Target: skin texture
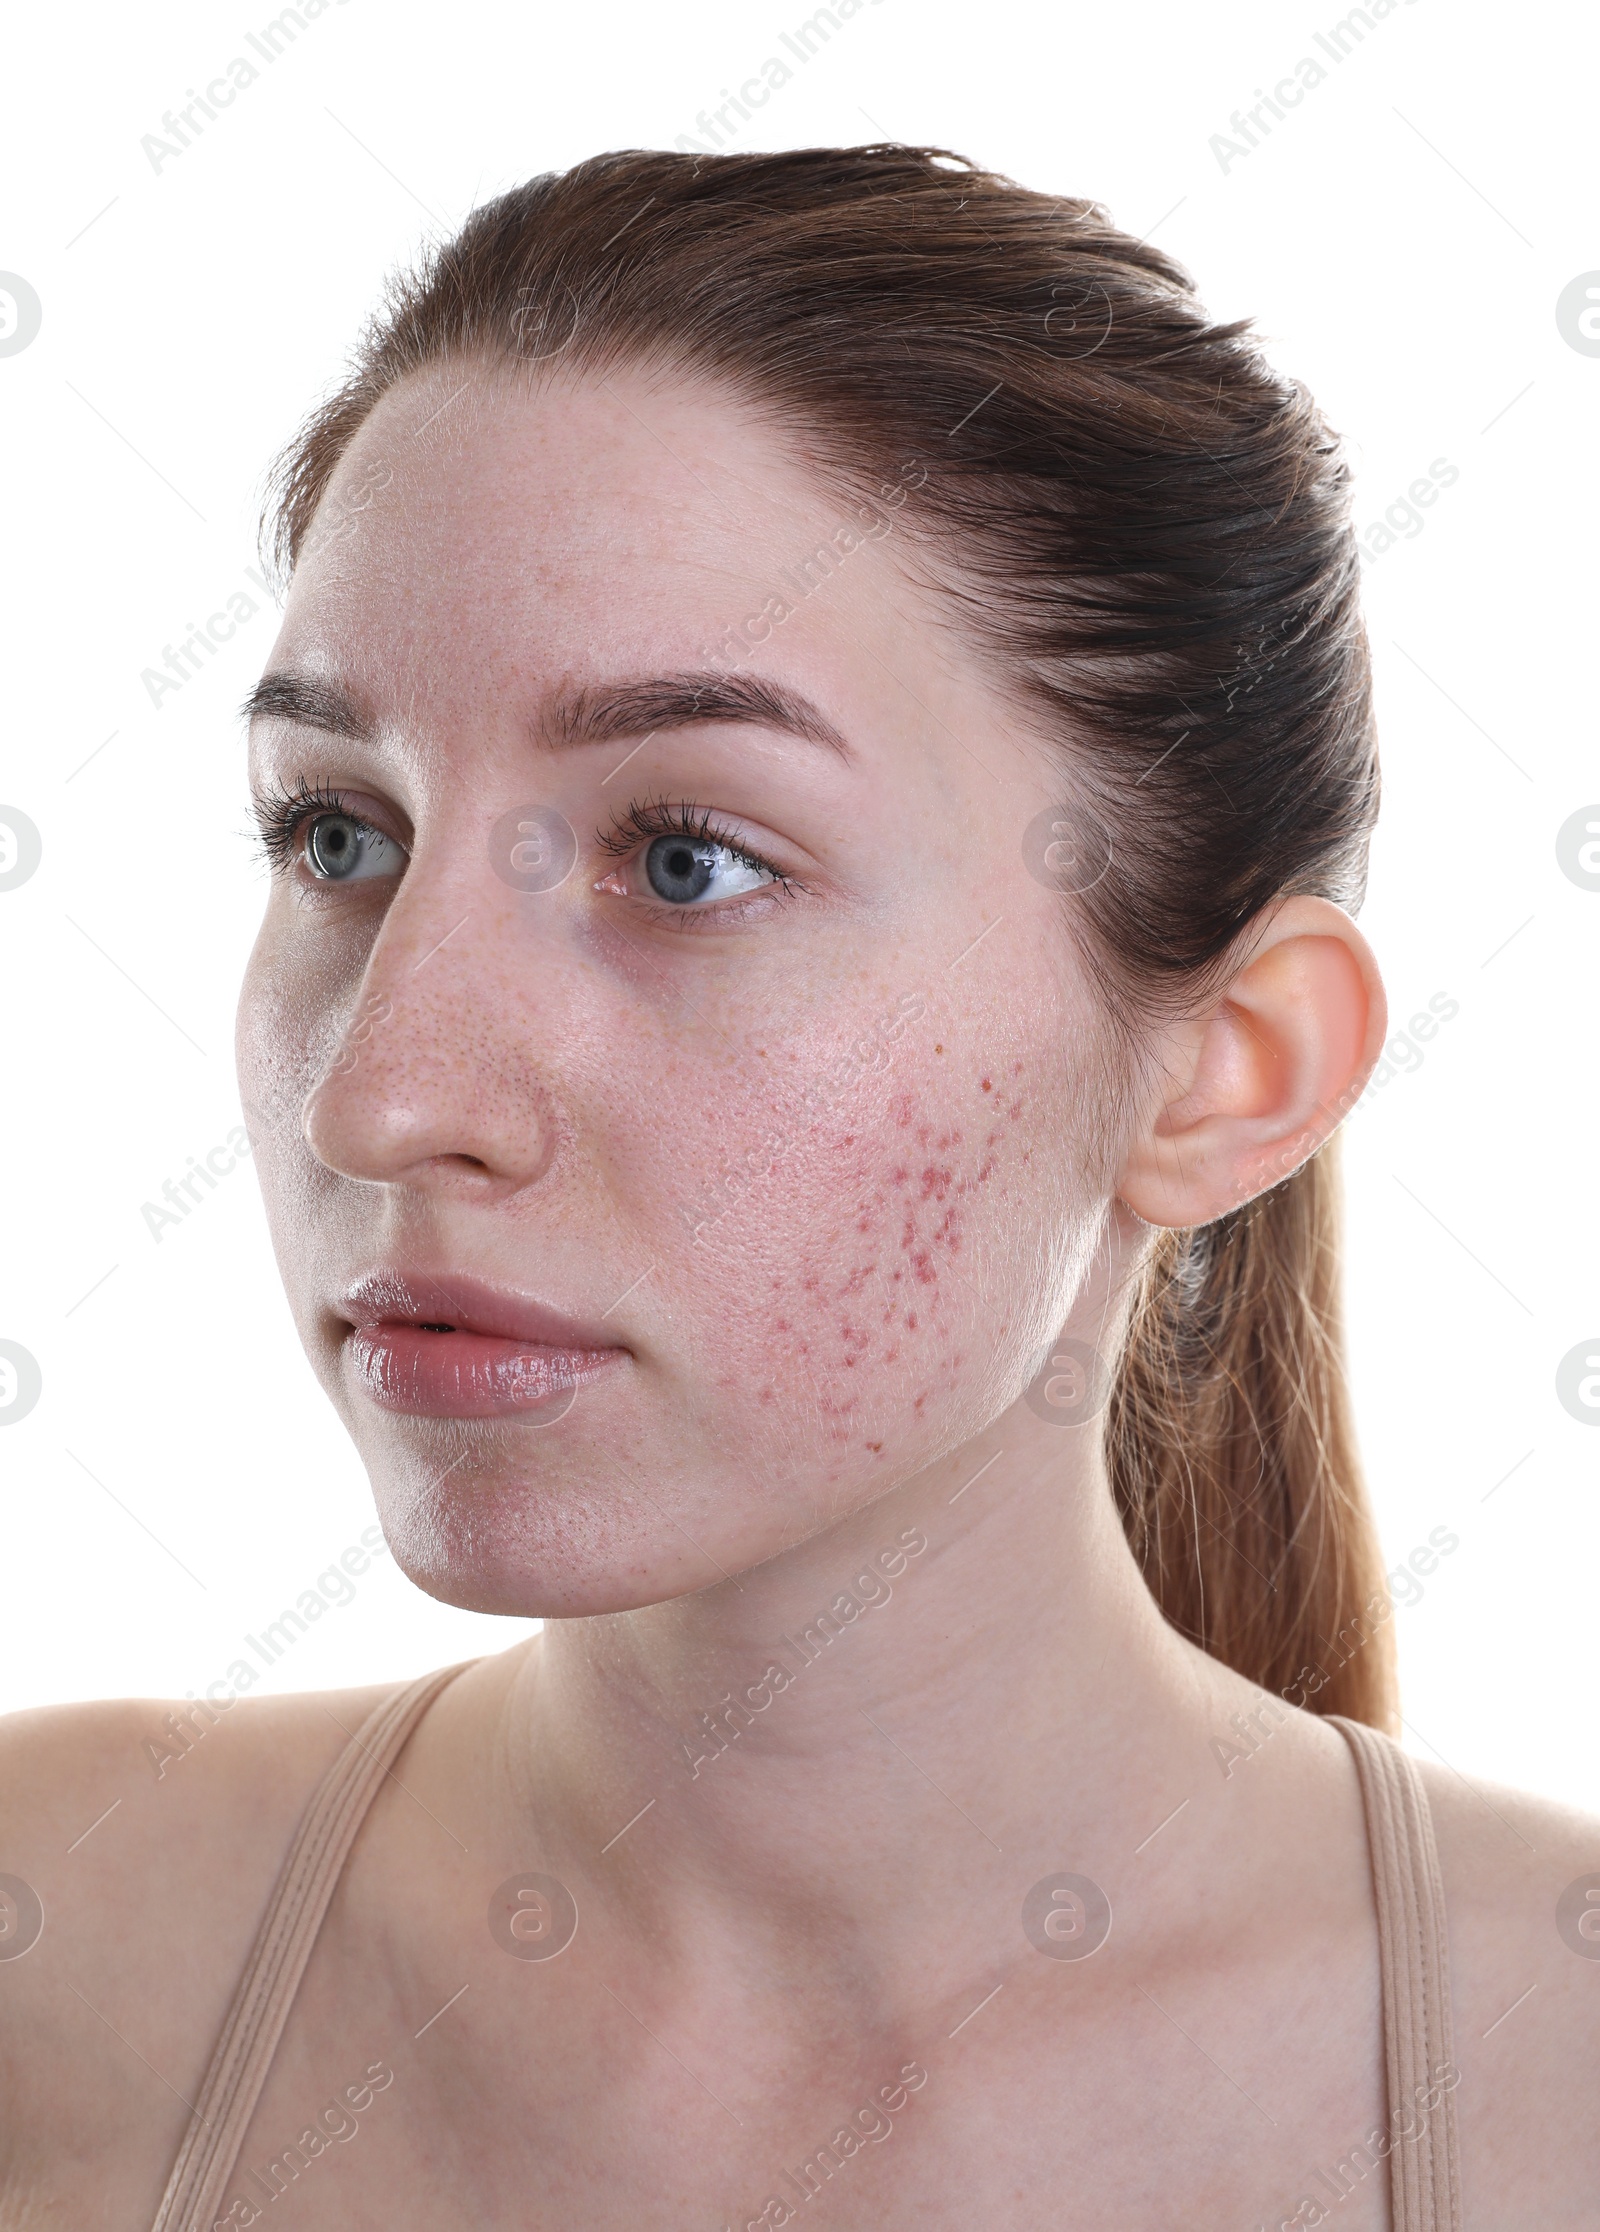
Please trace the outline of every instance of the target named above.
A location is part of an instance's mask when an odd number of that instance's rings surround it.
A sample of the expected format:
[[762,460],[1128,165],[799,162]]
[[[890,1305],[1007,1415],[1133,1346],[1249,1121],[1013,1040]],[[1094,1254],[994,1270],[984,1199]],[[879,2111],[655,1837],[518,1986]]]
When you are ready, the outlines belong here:
[[[781,435],[706,389],[632,374],[529,390],[488,366],[455,364],[406,382],[373,413],[337,479],[377,491],[351,531],[311,537],[268,668],[337,686],[364,719],[364,739],[264,716],[251,737],[255,781],[321,785],[391,841],[396,871],[328,890],[292,864],[275,881],[240,1008],[240,1076],[280,1266],[310,1359],[364,1456],[395,1558],[443,1599],[551,1622],[444,1693],[367,1820],[243,2150],[246,2166],[276,2156],[335,2089],[381,2058],[395,2081],[271,2211],[298,2225],[746,2225],[848,2117],[912,2065],[927,2074],[843,2168],[817,2211],[843,2226],[1318,2223],[1301,2205],[1384,2113],[1372,1905],[1355,1777],[1338,1733],[1291,1712],[1245,1769],[1223,1773],[1216,1748],[1261,1698],[1167,1629],[1142,1585],[1112,1506],[1094,1428],[1054,1425],[1023,1398],[1058,1333],[1112,1350],[1148,1228],[1210,1220],[1310,1154],[1378,1056],[1386,1008],[1369,946],[1337,907],[1297,897],[1259,923],[1222,993],[1151,1038],[1143,1081],[1123,1095],[1060,899],[1029,871],[1024,832],[1062,794],[1062,767],[965,650],[895,523],[748,652],[741,671],[806,694],[845,751],[748,718],[575,743],[557,716],[579,688],[725,666],[707,653],[844,514]],[[159,1790],[136,1760],[159,1705],[21,1715],[0,1744],[8,1867],[47,1887],[50,1934],[0,1978],[0,2040],[17,2115],[0,2156],[0,2224],[149,2224],[250,1936],[308,1793],[377,1693],[242,1702]],[[1550,1920],[1564,1885],[1600,1863],[1595,1826],[1513,1793],[1480,1794],[1431,1768],[1451,1922],[1470,2226],[1582,2224],[1597,2170],[1584,2110],[1600,1965],[1572,1958]],[[351,1366],[340,1295],[392,1263],[489,1280],[603,1328],[620,1353],[548,1415],[446,1421],[379,1409]],[[784,875],[686,923],[598,833],[644,798],[690,799]],[[558,1876],[578,1902],[578,1936],[551,1962],[507,1960],[483,1919],[499,1885],[524,1869]],[[1066,1869],[1105,1887],[1113,1934],[1089,1962],[1042,1960],[1017,1919],[1031,1886]],[[573,871],[550,891],[517,892],[492,870],[491,832],[530,804],[558,811],[578,839]],[[715,1743],[702,1724],[832,1606],[839,1634]],[[1360,2232],[1388,2223],[1381,2175],[1336,2208]],[[62,1862],[70,1837],[121,1792],[116,1829]]]
[[[593,1613],[653,1602],[767,1558],[966,1441],[1022,1390],[1070,1306],[1102,1219],[1069,1156],[1036,1164],[1036,1142],[1083,1132],[1095,1022],[1063,941],[1054,896],[1027,874],[1017,808],[1051,801],[1045,756],[986,724],[988,755],[1010,779],[988,782],[962,747],[984,713],[969,677],[924,677],[932,718],[896,678],[918,664],[910,590],[880,544],[854,551],[826,612],[806,604],[776,633],[760,667],[824,702],[853,759],[743,723],[530,754],[529,731],[561,687],[694,669],[735,612],[838,522],[763,432],[719,425],[713,496],[669,454],[697,431],[666,403],[662,440],[604,391],[573,398],[538,430],[509,474],[496,464],[466,487],[415,445],[400,398],[370,425],[353,455],[403,458],[383,501],[417,523],[373,577],[373,535],[335,546],[298,587],[273,665],[352,680],[390,732],[381,751],[334,753],[284,724],[258,724],[261,763],[383,801],[415,855],[398,892],[380,880],[310,905],[287,884],[274,897],[240,1011],[245,1100],[276,1110],[259,1144],[287,1284],[308,1349],[372,1469],[395,1553],[418,1581],[458,1603],[537,1613]],[[611,1327],[633,1358],[551,1431],[457,1432],[378,1414],[350,1390],[329,1293],[394,1252],[432,1267],[471,1268]],[[795,886],[675,919],[592,843],[632,798],[666,794],[713,808]],[[520,895],[494,877],[488,831],[529,797],[560,812],[585,842],[577,870],[553,893]],[[394,1007],[342,1071],[328,1056],[370,1002]],[[413,621],[446,576],[466,591],[436,639]],[[515,567],[481,535],[483,500],[521,529]],[[516,409],[498,382],[474,410]]]

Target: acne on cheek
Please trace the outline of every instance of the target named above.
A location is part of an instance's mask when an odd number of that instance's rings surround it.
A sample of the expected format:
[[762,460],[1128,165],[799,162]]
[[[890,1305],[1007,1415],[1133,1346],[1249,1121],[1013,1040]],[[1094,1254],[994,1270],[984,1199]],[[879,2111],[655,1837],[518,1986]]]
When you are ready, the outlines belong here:
[[767,1356],[783,1359],[780,1374],[767,1370],[757,1400],[777,1404],[803,1386],[805,1410],[833,1442],[881,1454],[895,1422],[919,1423],[969,1379],[974,1334],[1003,1337],[1006,1320],[996,1319],[979,1283],[978,1258],[1004,1260],[1032,1244],[1007,1202],[1006,1175],[1030,1161],[1021,1060],[984,1068],[955,1089],[931,1054],[921,1076],[899,1084],[877,1107],[808,1140],[804,1171],[788,1186],[776,1181],[761,1207],[765,1261],[791,1265],[768,1271],[770,1299],[759,1336]]

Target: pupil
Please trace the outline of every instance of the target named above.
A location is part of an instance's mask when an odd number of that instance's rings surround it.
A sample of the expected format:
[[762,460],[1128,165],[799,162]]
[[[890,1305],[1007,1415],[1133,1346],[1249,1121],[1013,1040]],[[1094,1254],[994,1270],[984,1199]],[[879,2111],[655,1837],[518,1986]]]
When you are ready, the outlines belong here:
[[345,817],[321,817],[313,824],[308,836],[308,848],[314,868],[326,875],[339,875],[353,863],[355,851],[355,830]]
[[658,837],[647,850],[645,865],[647,877],[655,893],[661,898],[683,904],[701,896],[711,884],[721,847],[711,842],[693,842],[680,836]]

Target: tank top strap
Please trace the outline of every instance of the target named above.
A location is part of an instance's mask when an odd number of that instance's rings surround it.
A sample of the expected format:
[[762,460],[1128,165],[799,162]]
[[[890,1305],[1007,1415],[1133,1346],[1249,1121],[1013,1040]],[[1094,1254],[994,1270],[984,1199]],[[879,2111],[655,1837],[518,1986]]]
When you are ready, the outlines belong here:
[[[1460,2232],[1462,2213],[1455,2089],[1459,2074],[1455,2065],[1443,1889],[1427,1793],[1414,1763],[1394,1739],[1363,1723],[1329,1715],[1351,1745],[1358,1773],[1366,1821],[1377,1918],[1388,2112],[1392,2232]],[[1401,2136],[1402,2119],[1414,2125],[1414,2136]]]
[[214,2050],[192,2122],[172,2170],[152,2232],[200,2232],[211,2225],[233,2170],[318,1932],[357,1834],[397,1756],[434,1698],[472,1661],[424,1675],[389,1694],[356,1730],[315,1791],[290,1847]]

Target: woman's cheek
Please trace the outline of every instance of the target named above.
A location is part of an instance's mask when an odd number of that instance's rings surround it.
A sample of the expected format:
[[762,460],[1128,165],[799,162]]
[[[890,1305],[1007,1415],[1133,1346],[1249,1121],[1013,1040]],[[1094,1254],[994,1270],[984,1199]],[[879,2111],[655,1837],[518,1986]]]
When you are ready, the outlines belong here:
[[713,1183],[678,1266],[688,1282],[682,1299],[696,1351],[725,1401],[753,1406],[752,1430],[792,1455],[808,1445],[833,1459],[847,1448],[882,1461],[980,1430],[1014,1325],[1024,1322],[1004,1276],[1038,1259],[1023,1226],[1037,1223],[1038,1203],[1019,1182],[1031,1157],[1026,1059],[1015,1049],[986,1064],[925,1020],[888,1039],[884,1061],[858,1058],[854,1076],[824,1067],[825,1090],[773,1094],[749,1104],[720,1131]]

